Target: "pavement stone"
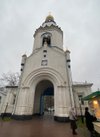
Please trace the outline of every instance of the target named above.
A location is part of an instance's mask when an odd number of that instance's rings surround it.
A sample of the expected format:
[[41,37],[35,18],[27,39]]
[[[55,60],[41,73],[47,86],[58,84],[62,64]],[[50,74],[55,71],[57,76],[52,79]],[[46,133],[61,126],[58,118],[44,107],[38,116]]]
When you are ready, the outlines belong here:
[[75,137],[73,136],[80,137],[89,137],[89,133],[86,128],[80,127],[78,127],[77,132],[78,134],[77,135],[73,135],[71,130],[70,127],[70,123],[65,123],[54,121],[53,117],[49,116],[45,117],[34,116],[32,120],[22,121],[13,120],[7,121],[0,120],[0,137]]

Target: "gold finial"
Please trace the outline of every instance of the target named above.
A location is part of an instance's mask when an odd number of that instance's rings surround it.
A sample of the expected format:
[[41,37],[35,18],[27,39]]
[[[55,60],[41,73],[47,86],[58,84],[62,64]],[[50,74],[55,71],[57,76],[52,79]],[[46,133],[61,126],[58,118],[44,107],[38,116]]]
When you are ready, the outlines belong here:
[[49,14],[46,18],[46,21],[54,21],[54,17],[50,14],[52,13],[50,11]]

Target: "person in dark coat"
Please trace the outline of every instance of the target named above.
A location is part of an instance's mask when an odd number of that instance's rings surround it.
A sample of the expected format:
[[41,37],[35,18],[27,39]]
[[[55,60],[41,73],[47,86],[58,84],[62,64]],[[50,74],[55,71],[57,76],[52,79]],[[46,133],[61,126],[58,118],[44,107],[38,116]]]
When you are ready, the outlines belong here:
[[92,137],[94,133],[94,130],[93,121],[97,119],[92,115],[90,114],[88,110],[89,110],[87,106],[85,109],[85,116],[86,126],[90,132],[91,136]]

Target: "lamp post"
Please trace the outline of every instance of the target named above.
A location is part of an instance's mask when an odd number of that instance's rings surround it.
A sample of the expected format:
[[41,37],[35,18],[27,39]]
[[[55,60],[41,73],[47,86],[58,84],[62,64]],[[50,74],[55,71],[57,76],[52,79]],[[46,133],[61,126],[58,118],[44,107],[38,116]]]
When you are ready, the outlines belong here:
[[79,101],[80,110],[81,118],[82,123],[84,123],[84,119],[83,116],[81,103],[81,98]]

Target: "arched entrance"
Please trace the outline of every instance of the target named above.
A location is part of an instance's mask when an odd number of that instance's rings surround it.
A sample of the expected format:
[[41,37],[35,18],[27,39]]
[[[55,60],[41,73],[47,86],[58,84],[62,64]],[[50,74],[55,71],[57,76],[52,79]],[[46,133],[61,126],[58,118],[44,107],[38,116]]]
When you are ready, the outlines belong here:
[[34,99],[34,103],[33,114],[37,114],[41,115],[48,114],[48,113],[52,115],[53,115],[54,109],[54,87],[52,82],[48,80],[43,80],[39,82],[36,87]]

